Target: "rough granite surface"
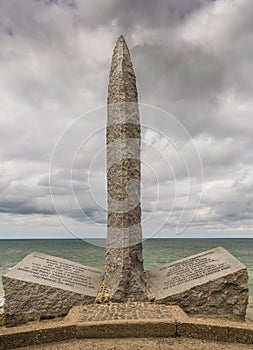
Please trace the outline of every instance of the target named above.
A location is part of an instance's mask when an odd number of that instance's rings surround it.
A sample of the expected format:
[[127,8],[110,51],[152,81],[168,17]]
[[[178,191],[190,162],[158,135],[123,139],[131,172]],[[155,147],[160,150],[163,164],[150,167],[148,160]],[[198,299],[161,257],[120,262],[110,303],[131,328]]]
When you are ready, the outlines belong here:
[[2,276],[5,300],[4,309],[6,326],[14,326],[32,320],[37,320],[66,315],[73,306],[93,303],[95,299],[101,282],[103,278],[103,271],[94,268],[71,262],[67,260],[39,253],[32,253],[20,262],[6,274]]
[[36,284],[12,279],[4,277],[3,279],[5,288],[5,321],[7,326],[16,326],[14,325],[25,323],[32,320],[37,320],[66,315],[72,306],[85,304],[93,302],[95,298],[88,296],[62,290],[43,285]]
[[189,314],[198,314],[231,316],[237,319],[245,319],[246,312],[249,294],[248,289],[248,275],[246,267],[228,252],[224,248],[218,247],[210,250],[151,270],[147,272],[148,275],[149,285],[157,303],[176,305],[180,306],[183,310]]
[[147,300],[144,270],[143,266],[140,191],[141,172],[140,165],[140,143],[141,135],[136,80],[128,48],[122,35],[118,40],[114,49],[109,80],[107,106],[107,133],[106,137],[107,147],[107,178],[108,212],[107,235],[105,278],[104,282],[109,292],[108,300],[121,302],[129,300],[134,301]]
[[224,315],[232,315],[236,319],[245,319],[246,312],[248,301],[248,294],[247,283],[248,279],[247,270],[245,269],[235,273],[195,287],[182,293],[159,300],[158,302],[161,303],[176,305],[180,306],[183,310],[189,314]]

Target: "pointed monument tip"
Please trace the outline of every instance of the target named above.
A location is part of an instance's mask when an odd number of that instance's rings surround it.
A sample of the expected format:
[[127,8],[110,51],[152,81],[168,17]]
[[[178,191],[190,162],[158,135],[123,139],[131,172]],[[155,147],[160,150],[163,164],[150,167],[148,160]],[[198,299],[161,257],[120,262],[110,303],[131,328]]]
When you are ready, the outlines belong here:
[[118,39],[114,48],[113,51],[111,67],[109,79],[108,94],[108,99],[107,97],[108,104],[111,104],[123,102],[136,102],[138,101],[135,76],[130,54],[128,47],[122,34]]
[[126,42],[125,39],[123,35],[120,35],[118,39],[117,38],[116,46],[121,43],[125,44],[126,46]]
[[125,41],[124,36],[121,34],[118,39],[119,40]]
[[124,35],[120,35],[117,40],[114,48],[114,52],[117,52],[121,54],[122,56],[124,49],[126,49],[128,50],[128,47],[126,42],[123,36]]

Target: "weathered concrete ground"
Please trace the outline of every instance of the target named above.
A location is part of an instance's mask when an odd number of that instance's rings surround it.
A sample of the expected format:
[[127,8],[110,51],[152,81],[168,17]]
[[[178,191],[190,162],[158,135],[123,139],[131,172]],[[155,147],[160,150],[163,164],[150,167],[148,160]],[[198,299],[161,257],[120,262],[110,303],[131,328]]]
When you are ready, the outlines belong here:
[[177,350],[192,349],[235,349],[253,349],[253,322],[249,320],[242,322],[237,322],[223,318],[191,317],[185,314],[181,308],[177,306],[143,303],[118,303],[105,305],[91,305],[74,307],[65,318],[35,322],[15,327],[0,327],[0,350],[7,350],[21,348],[34,350],[69,349],[73,350],[80,349],[112,350],[117,349],[173,349]]
[[156,350],[248,350],[253,349],[253,345],[249,344],[233,344],[221,342],[214,342],[194,339],[180,338],[163,338],[157,339],[153,338],[138,338],[140,339],[132,338],[120,339],[85,339],[54,343],[43,345],[21,348],[16,350],[89,350],[131,350],[135,349]]

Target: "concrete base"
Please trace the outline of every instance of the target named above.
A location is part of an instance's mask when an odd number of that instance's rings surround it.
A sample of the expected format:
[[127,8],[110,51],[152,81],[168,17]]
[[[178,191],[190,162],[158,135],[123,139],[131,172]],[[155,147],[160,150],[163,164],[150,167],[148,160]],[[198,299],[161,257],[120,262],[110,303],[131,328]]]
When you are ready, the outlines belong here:
[[15,350],[79,350],[83,349],[96,350],[110,350],[114,349],[121,350],[131,350],[135,349],[150,350],[222,350],[252,350],[252,344],[230,343],[213,341],[207,340],[178,337],[154,338],[144,338],[117,338],[109,339],[111,338],[95,339],[93,338],[77,339],[63,341],[20,348]]
[[125,304],[93,305],[73,307],[67,316],[63,319],[56,319],[49,321],[32,322],[29,324],[11,328],[0,327],[0,350],[12,349],[21,347],[73,339],[92,338],[130,338],[161,337],[166,338],[180,336],[180,337],[204,339],[226,342],[236,342],[248,344],[253,344],[253,321],[237,322],[221,318],[212,318],[190,317],[185,314],[180,307],[142,303],[127,303]]

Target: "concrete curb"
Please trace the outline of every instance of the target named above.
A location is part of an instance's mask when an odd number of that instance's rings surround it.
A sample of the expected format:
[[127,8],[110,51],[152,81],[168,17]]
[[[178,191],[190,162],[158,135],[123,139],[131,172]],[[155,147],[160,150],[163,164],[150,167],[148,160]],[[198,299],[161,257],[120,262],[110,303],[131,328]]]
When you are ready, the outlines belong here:
[[219,318],[202,318],[190,317],[185,314],[179,306],[165,306],[172,316],[170,318],[152,319],[124,320],[120,319],[116,320],[90,321],[82,321],[83,311],[83,307],[74,307],[63,320],[57,319],[49,321],[42,321],[16,327],[8,328],[4,327],[0,328],[0,350],[13,349],[21,347],[60,341],[85,338],[141,338],[176,337],[176,336],[226,342],[235,342],[249,344],[253,343],[253,322],[249,321],[241,322],[237,322]]

